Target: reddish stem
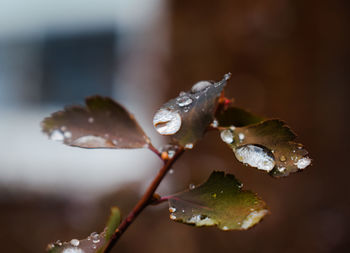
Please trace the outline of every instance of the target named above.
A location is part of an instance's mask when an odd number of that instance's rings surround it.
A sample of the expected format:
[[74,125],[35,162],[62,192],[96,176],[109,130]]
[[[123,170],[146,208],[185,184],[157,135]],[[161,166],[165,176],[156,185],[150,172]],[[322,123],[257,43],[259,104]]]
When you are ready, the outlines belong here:
[[181,155],[185,149],[181,148],[176,151],[176,152],[172,159],[165,160],[164,166],[160,169],[158,173],[151,183],[141,199],[139,201],[132,210],[115,231],[113,235],[107,245],[104,251],[106,253],[110,252],[110,251],[122,235],[133,222],[136,218],[147,206],[151,204],[152,198],[157,188],[166,174],[169,170],[173,164]]
[[161,154],[161,152],[150,143],[148,145],[149,150],[150,150],[154,153],[160,158],[162,159]]

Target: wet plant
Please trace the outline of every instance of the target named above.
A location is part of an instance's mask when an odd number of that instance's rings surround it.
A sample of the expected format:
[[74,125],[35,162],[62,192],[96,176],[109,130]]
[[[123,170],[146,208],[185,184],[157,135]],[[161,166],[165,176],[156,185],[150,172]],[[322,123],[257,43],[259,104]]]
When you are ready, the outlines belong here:
[[295,172],[301,171],[311,164],[311,160],[302,144],[295,142],[296,136],[283,121],[275,119],[265,119],[242,109],[233,106],[233,102],[224,96],[223,90],[232,74],[226,74],[223,79],[217,82],[207,81],[201,81],[193,85],[189,91],[180,93],[177,97],[164,104],[154,115],[153,124],[159,134],[171,137],[171,142],[159,150],[152,144],[150,139],[138,124],[134,117],[121,105],[107,97],[95,96],[87,98],[85,106],[71,106],[59,111],[44,119],[42,123],[42,129],[52,140],[60,141],[67,145],[91,149],[97,148],[126,149],[146,148],[155,153],[163,162],[163,167],[159,169],[158,173],[134,208],[122,219],[118,207],[112,207],[110,217],[104,230],[100,233],[93,233],[83,240],[72,239],[68,242],[58,241],[48,245],[48,252],[78,253],[99,252],[110,252],[120,238],[143,210],[147,207],[168,202],[171,220],[199,227],[204,226],[214,226],[222,230],[246,230],[258,223],[268,212],[265,202],[251,191],[242,189],[242,185],[233,175],[218,171],[213,171],[206,182],[198,186],[192,185],[182,192],[165,196],[159,196],[156,192],[157,188],[174,164],[186,150],[194,148],[197,141],[203,137],[208,130],[218,130],[218,136],[233,152],[237,160],[245,164],[263,171],[274,177],[283,177]]

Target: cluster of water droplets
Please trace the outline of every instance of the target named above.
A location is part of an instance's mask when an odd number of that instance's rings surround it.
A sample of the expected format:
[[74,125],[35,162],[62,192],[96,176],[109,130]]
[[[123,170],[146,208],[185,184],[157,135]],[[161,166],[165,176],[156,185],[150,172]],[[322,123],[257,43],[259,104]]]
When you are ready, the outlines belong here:
[[66,139],[70,139],[72,137],[72,133],[69,131],[68,131],[66,126],[62,126],[62,127],[58,129],[54,129],[50,134],[50,139],[54,141],[58,141],[61,142],[65,140]]

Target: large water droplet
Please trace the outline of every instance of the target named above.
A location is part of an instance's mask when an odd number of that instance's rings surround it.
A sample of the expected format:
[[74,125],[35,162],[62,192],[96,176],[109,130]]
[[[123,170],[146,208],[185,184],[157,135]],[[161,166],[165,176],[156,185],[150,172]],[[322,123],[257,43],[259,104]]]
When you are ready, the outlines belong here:
[[295,163],[294,164],[300,169],[304,169],[311,164],[311,159],[308,157],[304,157],[300,159]]
[[265,148],[253,145],[245,145],[247,146],[243,146],[236,149],[235,155],[238,160],[253,167],[255,167],[261,170],[269,171],[273,169],[275,165],[275,162],[273,157]]
[[227,143],[230,144],[234,142],[234,138],[233,134],[231,130],[225,129],[227,130],[222,131],[220,135],[222,140]]
[[98,146],[100,147],[109,146],[107,142],[104,138],[101,137],[88,135],[89,136],[83,136],[73,141],[72,145],[83,147],[87,147]]
[[181,126],[181,117],[179,113],[175,111],[171,111],[166,109],[159,109],[154,116],[153,120],[153,124],[156,129],[160,134],[165,135],[170,135],[174,134],[179,131],[179,130]]
[[213,84],[208,81],[200,81],[198,82],[192,86],[191,91],[193,93],[197,93],[203,91],[212,85]]
[[177,104],[181,107],[187,106],[191,104],[193,100],[190,97],[186,95],[182,96],[181,96],[176,99]]
[[64,136],[62,132],[61,131],[56,129],[57,130],[53,130],[50,135],[50,139],[54,141],[62,141],[64,140]]
[[80,242],[78,239],[72,239],[70,242],[71,245],[76,247],[79,246]]
[[265,216],[268,212],[268,211],[264,209],[259,211],[254,211],[249,214],[244,220],[240,228],[247,229],[251,227],[260,221],[261,218]]
[[82,249],[78,248],[67,248],[63,250],[62,253],[84,253],[84,251]]

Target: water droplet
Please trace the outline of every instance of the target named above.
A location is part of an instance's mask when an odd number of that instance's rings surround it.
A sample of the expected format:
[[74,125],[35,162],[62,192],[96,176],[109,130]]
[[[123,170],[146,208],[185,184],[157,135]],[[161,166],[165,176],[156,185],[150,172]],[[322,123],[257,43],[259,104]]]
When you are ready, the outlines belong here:
[[93,123],[94,122],[94,118],[93,117],[89,117],[88,120],[89,123]]
[[91,247],[92,249],[96,249],[97,247],[94,243]]
[[253,167],[255,167],[261,170],[269,171],[273,169],[275,165],[275,162],[273,157],[265,148],[253,145],[246,145],[236,149],[235,155],[238,160]]
[[67,248],[63,250],[62,253],[84,253],[84,251],[82,249],[78,248]]
[[198,82],[192,86],[191,91],[193,93],[197,93],[205,90],[212,85],[212,83],[208,81],[200,81]]
[[47,246],[47,250],[49,251],[53,249],[54,247],[55,249],[55,244],[51,243]]
[[173,168],[172,170],[171,168],[169,171],[169,174],[173,174],[174,172]]
[[189,184],[189,189],[192,190],[196,188],[197,187],[193,184]]
[[285,162],[286,160],[286,158],[283,154],[281,157],[280,155],[280,160],[281,162]]
[[187,143],[185,146],[186,149],[192,149],[193,147],[193,143]]
[[221,139],[226,143],[230,144],[234,142],[234,137],[232,132],[230,132],[232,131],[227,129],[223,131],[220,134]]
[[222,230],[228,230],[230,229],[226,226],[224,226],[223,225]]
[[254,211],[249,214],[243,221],[241,228],[246,229],[250,228],[251,227],[260,221],[268,212],[268,211],[264,209],[259,211]]
[[62,242],[59,240],[58,239],[55,243],[56,245],[61,246],[62,246]]
[[176,220],[176,216],[174,214],[170,214],[169,218],[170,216],[170,219],[175,220]]
[[219,124],[219,123],[215,118],[211,124],[212,127],[217,128]]
[[279,172],[283,172],[287,169],[284,167],[279,167],[277,168]]
[[239,133],[238,135],[239,139],[241,142],[245,139],[245,135],[243,133]]
[[77,247],[79,246],[80,242],[78,239],[72,239],[70,242],[71,245]]
[[172,213],[176,211],[176,208],[172,207],[169,207],[169,212],[170,212]]
[[173,150],[168,150],[167,154],[168,152],[168,156],[170,159],[173,158],[176,152]]
[[174,134],[179,131],[179,130],[181,126],[181,117],[179,113],[175,111],[171,111],[166,109],[159,109],[154,116],[153,120],[153,124],[156,129],[160,134],[165,135],[170,135]]
[[62,132],[61,131],[56,129],[57,130],[53,130],[50,135],[50,139],[54,141],[62,141],[64,140],[64,136]]
[[100,242],[100,239],[93,239],[92,242],[96,244]]
[[70,138],[72,137],[72,133],[70,131],[66,131],[65,133],[64,131],[64,137],[69,139]]
[[233,131],[235,131],[236,127],[232,125],[231,127],[230,125],[230,130]]
[[180,107],[182,107],[190,105],[193,101],[189,96],[185,95],[183,96],[181,96],[176,99],[177,103]]
[[300,169],[304,169],[311,164],[311,159],[308,157],[304,157],[300,159],[295,163],[294,164]]
[[87,147],[103,147],[110,146],[110,142],[109,145],[106,140],[104,138],[96,136],[92,136],[91,135],[87,136],[83,136],[73,141],[72,145],[74,146]]

